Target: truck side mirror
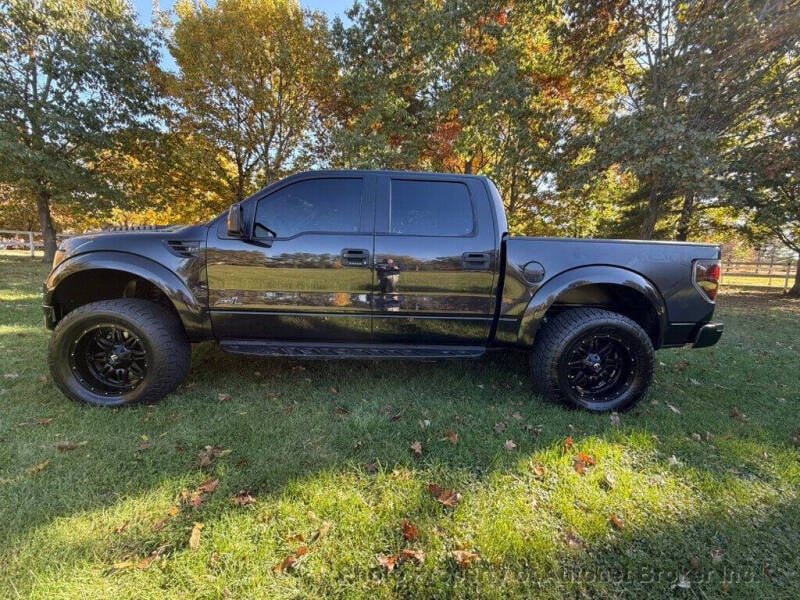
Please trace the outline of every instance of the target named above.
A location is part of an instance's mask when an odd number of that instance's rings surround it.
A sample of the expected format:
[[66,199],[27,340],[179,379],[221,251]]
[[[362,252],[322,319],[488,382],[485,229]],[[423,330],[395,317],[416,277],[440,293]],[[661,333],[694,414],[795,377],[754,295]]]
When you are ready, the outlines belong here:
[[243,209],[241,203],[236,203],[230,206],[227,218],[227,233],[231,236],[244,237],[243,233],[244,225]]

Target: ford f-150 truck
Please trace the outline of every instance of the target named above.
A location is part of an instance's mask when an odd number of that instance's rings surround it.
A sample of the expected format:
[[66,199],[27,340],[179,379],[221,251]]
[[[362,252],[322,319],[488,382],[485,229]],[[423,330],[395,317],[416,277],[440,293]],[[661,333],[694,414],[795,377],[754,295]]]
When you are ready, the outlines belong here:
[[297,174],[255,193],[206,225],[133,228],[69,238],[61,243],[43,291],[46,326],[55,330],[49,346],[49,365],[54,381],[69,398],[110,406],[158,400],[178,387],[190,368],[190,343],[214,339],[224,350],[245,355],[314,358],[477,358],[492,348],[516,348],[529,352],[533,385],[543,396],[592,411],[625,410],[641,398],[652,381],[656,348],[714,345],[722,334],[722,324],[711,322],[720,273],[720,248],[704,244],[518,237],[509,235],[501,197],[491,180],[481,176],[381,171],[322,171]]

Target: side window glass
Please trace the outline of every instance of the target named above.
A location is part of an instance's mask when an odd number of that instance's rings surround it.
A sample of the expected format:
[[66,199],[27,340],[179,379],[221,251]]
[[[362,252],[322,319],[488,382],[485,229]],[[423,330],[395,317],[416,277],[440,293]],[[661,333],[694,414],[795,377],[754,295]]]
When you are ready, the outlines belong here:
[[472,207],[468,190],[465,184],[456,182],[403,180],[398,179],[391,182],[391,203],[390,214],[391,224],[390,233],[409,235],[442,236],[463,236],[473,234],[474,222]]
[[256,213],[255,236],[261,238],[268,236],[267,228],[271,229],[280,238],[286,238],[302,233],[312,232],[335,233],[349,233],[358,232],[359,228],[363,186],[363,180],[359,178],[332,178],[328,179],[314,179],[298,182],[285,187],[260,200]]

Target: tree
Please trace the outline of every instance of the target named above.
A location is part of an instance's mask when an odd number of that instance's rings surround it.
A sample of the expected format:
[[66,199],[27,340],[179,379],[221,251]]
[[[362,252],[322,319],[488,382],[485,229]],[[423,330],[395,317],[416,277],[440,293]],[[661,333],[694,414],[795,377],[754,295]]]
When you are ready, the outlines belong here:
[[335,79],[335,69],[328,43],[326,23],[320,15],[304,13],[295,0],[221,0],[212,8],[205,4],[181,0],[176,5],[177,20],[168,46],[180,70],[168,87],[175,101],[170,122],[172,132],[192,139],[202,161],[194,167],[195,171],[207,169],[226,185],[225,197],[231,202],[242,200],[254,190],[313,163],[311,152],[315,139],[311,131]]
[[581,133],[590,121],[604,122],[610,109],[605,101],[616,91],[617,80],[609,75],[605,64],[616,52],[614,44],[603,45],[617,34],[615,22],[622,15],[613,2],[599,2],[587,9],[581,2],[515,2],[488,0],[428,2],[423,0],[370,0],[355,5],[349,15],[353,22],[348,28],[340,22],[334,23],[334,38],[342,73],[338,103],[338,126],[333,134],[334,164],[345,166],[424,169],[489,175],[499,184],[513,231],[520,233],[566,231],[570,224],[561,219],[585,216],[579,211],[564,211],[565,198],[554,190],[559,172],[575,157],[565,155],[564,140]]
[[[599,149],[596,171],[610,164],[619,164],[638,179],[639,187],[629,198],[630,214],[639,222],[639,236],[647,240],[657,235],[687,240],[699,207],[714,206],[725,200],[721,183],[729,172],[731,136],[740,128],[743,120],[758,119],[756,107],[763,106],[763,98],[774,96],[775,79],[769,76],[796,42],[800,12],[796,1],[683,2],[676,0],[633,0],[630,5],[628,61],[619,67],[626,86],[617,117],[599,135],[595,143]],[[665,231],[657,232],[660,221]]]
[[138,25],[132,9],[124,0],[4,0],[0,6],[0,153],[4,158],[0,163],[0,180],[13,186],[36,207],[45,243],[45,261],[51,261],[56,248],[56,235],[51,206],[70,200],[85,208],[119,196],[112,183],[104,180],[96,168],[99,154],[113,145],[116,133],[121,130],[142,127],[153,108],[153,93],[148,74],[156,68],[157,55],[150,32]]
[[749,120],[739,133],[738,142],[732,151],[734,156],[732,173],[726,182],[728,192],[743,213],[738,226],[752,239],[759,241],[772,237],[779,239],[784,246],[799,254],[795,282],[788,294],[800,298],[800,101],[800,52],[787,53],[784,61],[772,74],[778,81],[776,94],[764,99],[763,110],[758,110],[761,118]]

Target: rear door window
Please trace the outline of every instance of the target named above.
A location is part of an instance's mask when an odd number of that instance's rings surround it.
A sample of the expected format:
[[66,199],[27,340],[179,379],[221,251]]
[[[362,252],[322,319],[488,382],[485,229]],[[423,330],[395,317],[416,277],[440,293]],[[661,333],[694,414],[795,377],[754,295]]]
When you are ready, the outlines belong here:
[[467,186],[459,182],[392,179],[390,191],[390,233],[404,235],[439,236],[453,237],[473,235],[474,230],[474,219],[471,200]]

